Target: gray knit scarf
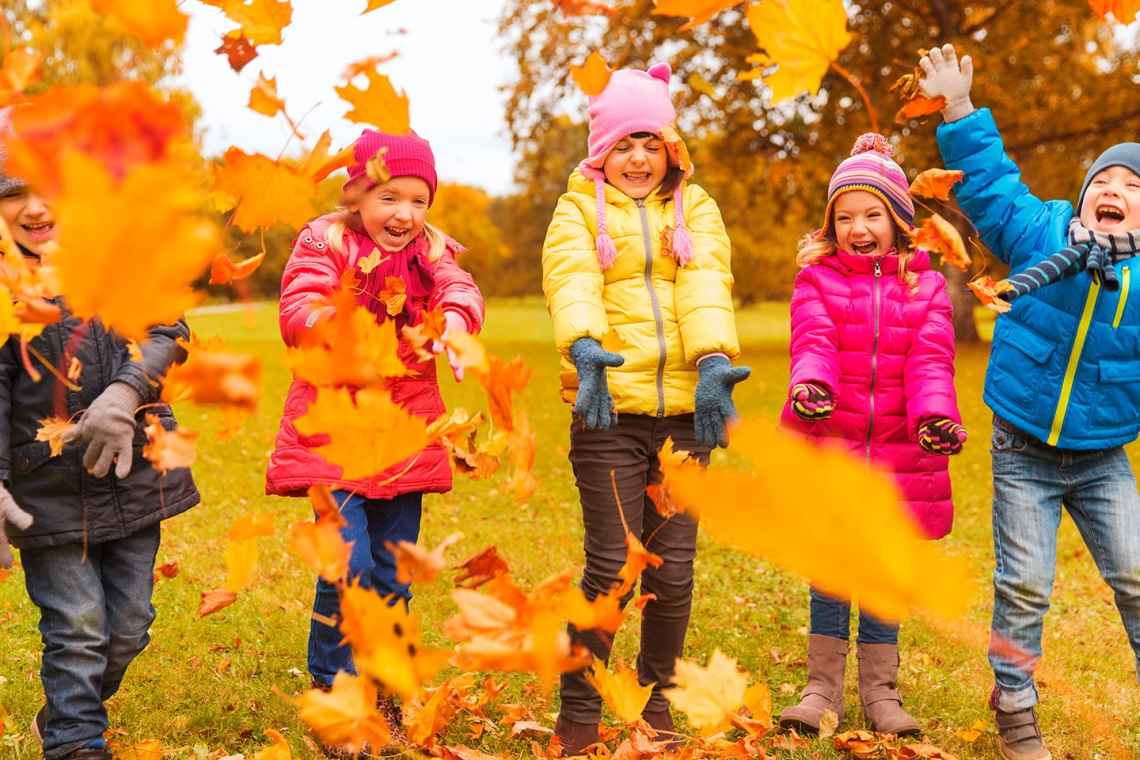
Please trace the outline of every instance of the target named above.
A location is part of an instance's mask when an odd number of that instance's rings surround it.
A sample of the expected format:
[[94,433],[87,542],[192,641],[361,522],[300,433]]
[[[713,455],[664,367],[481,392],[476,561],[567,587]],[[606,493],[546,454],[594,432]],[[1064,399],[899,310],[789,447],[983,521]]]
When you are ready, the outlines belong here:
[[1114,291],[1120,289],[1113,263],[1140,255],[1140,229],[1122,233],[1107,233],[1092,231],[1083,226],[1078,217],[1074,217],[1069,224],[1068,237],[1069,245],[1021,273],[1010,277],[1008,281],[1013,289],[1002,294],[1002,298],[1009,301],[1027,293],[1083,271],[1089,271],[1094,280],[1107,290]]

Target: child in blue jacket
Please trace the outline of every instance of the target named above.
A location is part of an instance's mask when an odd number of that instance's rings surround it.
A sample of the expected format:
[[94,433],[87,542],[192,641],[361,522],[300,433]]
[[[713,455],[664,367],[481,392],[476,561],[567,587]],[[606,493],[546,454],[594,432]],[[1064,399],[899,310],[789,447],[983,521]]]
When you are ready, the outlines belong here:
[[[992,694],[1002,754],[1012,760],[1041,760],[1049,757],[1033,710],[1038,698],[1032,670],[1041,653],[1042,626],[1054,582],[1058,528],[1065,504],[1107,583],[1111,586],[1140,670],[1140,503],[1135,478],[1123,448],[1140,433],[1140,296],[1130,274],[1140,246],[1140,142],[1121,143],[1106,150],[1089,168],[1075,209],[1065,200],[1041,201],[1021,181],[1018,167],[1006,153],[990,109],[975,109],[969,99],[973,63],[948,44],[921,59],[923,95],[947,99],[936,138],[946,167],[965,172],[956,197],[989,249],[1010,266],[1020,288],[1009,312],[998,318],[983,396],[995,415],[992,446],[995,571],[990,661],[997,681]],[[1044,261],[1065,250],[1076,263],[1072,268],[1043,279]]]

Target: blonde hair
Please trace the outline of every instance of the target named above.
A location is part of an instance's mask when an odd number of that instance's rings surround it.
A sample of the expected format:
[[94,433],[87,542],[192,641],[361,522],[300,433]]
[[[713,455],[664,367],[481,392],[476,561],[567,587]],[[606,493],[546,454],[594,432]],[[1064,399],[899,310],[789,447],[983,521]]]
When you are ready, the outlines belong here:
[[[348,228],[362,234],[368,235],[361,220],[359,212],[353,212],[342,206],[338,208],[338,212],[326,232],[326,241],[330,249],[338,253],[344,253],[344,236]],[[425,223],[423,233],[427,237],[429,248],[427,256],[429,261],[433,263],[437,261],[443,253],[447,245],[447,236],[440,230],[429,223]]]
[[[799,242],[796,257],[796,264],[802,268],[818,263],[827,256],[835,254],[838,249],[837,243],[832,234],[824,234],[821,229],[804,236]],[[909,234],[894,223],[896,234],[896,247],[899,259],[898,270],[899,281],[905,285],[911,294],[916,292],[918,284],[918,275],[909,270],[908,266],[915,254],[910,245]]]

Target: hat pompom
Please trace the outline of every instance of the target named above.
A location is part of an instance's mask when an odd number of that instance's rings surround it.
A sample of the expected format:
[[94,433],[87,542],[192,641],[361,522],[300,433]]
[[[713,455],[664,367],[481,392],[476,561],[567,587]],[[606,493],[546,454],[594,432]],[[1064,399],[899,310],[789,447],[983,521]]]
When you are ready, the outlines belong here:
[[877,152],[893,160],[895,159],[894,149],[887,138],[879,133],[870,132],[862,135],[856,140],[850,152],[851,157],[866,152]]
[[603,231],[597,235],[595,240],[597,251],[597,255],[600,266],[603,271],[608,270],[613,264],[616,258],[617,252],[615,243],[607,232]]
[[684,267],[688,264],[692,257],[693,251],[693,243],[690,235],[686,227],[680,226],[674,229],[672,239],[672,252],[679,267]]

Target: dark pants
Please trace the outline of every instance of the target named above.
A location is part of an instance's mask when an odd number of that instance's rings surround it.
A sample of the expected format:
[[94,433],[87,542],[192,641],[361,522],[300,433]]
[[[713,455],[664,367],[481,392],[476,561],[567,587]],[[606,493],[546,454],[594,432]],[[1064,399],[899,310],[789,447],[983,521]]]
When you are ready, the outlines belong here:
[[[703,462],[707,462],[709,449],[696,444],[692,414],[661,418],[641,415],[621,414],[615,427],[605,431],[587,430],[579,418],[572,420],[570,458],[580,495],[584,521],[586,562],[581,585],[588,600],[607,593],[619,582],[618,573],[628,555],[621,512],[631,532],[664,560],[660,568],[647,568],[642,574],[640,592],[657,597],[646,605],[642,614],[641,647],[636,665],[641,684],[656,684],[645,711],[663,711],[669,707],[662,690],[672,685],[675,662],[682,652],[691,606],[697,530],[696,520],[684,512],[667,519],[660,517],[646,493],[648,484],[661,480],[657,452],[670,435],[677,450],[691,451]],[[602,700],[580,671],[561,676],[561,715],[574,722],[591,723],[600,721]],[[585,646],[598,658],[607,662],[614,636],[600,631],[578,631],[571,627],[572,643]],[[613,491],[615,480],[621,513]]]
[[[850,638],[850,618],[851,606],[849,602],[834,598],[812,588],[810,594],[810,633],[845,640]],[[860,610],[857,642],[864,644],[898,644],[899,626],[884,622],[865,612]]]
[[121,539],[93,545],[69,544],[21,551],[28,594],[40,610],[40,630],[44,646],[41,675],[47,706],[47,720],[43,737],[43,753],[46,760],[53,760],[85,746],[103,746],[103,735],[109,725],[104,702],[118,691],[129,664],[149,643],[149,628],[156,614],[151,602],[155,559],[160,541],[160,526],[156,524]]
[[[385,542],[417,541],[420,527],[422,500],[422,493],[403,494],[391,500],[372,500],[343,491],[338,491],[333,494],[347,523],[342,529],[342,537],[352,545],[349,563],[349,577],[382,596],[410,602],[411,594],[409,585],[396,582],[395,556],[385,548]],[[342,643],[343,637],[339,629],[325,624],[314,618],[311,624],[308,653],[308,667],[312,679],[323,686],[330,686],[337,672],[356,673],[350,647]],[[313,608],[315,613],[326,618],[340,618],[339,596],[336,587],[318,578]]]

